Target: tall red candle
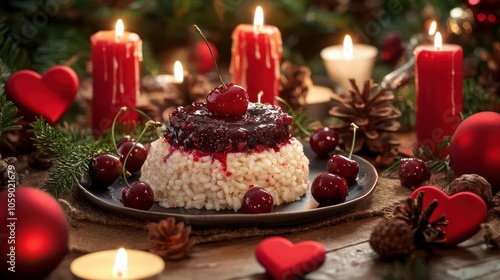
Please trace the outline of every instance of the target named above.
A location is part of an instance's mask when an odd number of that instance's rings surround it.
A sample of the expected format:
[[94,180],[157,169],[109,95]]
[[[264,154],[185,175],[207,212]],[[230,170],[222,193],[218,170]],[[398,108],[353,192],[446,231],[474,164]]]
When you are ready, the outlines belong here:
[[416,133],[419,146],[427,146],[436,153],[438,146],[441,142],[444,136],[451,136],[461,121],[461,115],[463,101],[462,82],[462,62],[463,52],[461,47],[457,45],[447,44],[442,44],[441,33],[436,33],[434,46],[430,45],[417,46],[414,52],[415,56],[416,86]]
[[[111,127],[112,121],[121,107],[136,108],[139,93],[140,79],[140,61],[142,61],[142,42],[139,36],[134,33],[123,31],[123,23],[119,19],[116,30],[99,31],[91,36],[92,51],[93,81],[92,120],[94,134],[99,135],[104,131]],[[134,112],[128,111],[122,114],[118,120],[123,122],[130,121],[136,121],[138,118],[138,114]]]
[[232,75],[232,81],[246,88],[249,95],[249,101],[254,102],[258,102],[258,95],[262,90],[263,94],[260,100],[263,103],[275,103],[275,96],[279,96],[280,82],[280,65],[282,54],[282,44],[281,33],[277,27],[263,24],[263,15],[260,6],[256,9],[254,25],[246,24],[241,24],[236,27],[232,34],[233,43],[232,48],[232,57],[230,65],[230,71]]

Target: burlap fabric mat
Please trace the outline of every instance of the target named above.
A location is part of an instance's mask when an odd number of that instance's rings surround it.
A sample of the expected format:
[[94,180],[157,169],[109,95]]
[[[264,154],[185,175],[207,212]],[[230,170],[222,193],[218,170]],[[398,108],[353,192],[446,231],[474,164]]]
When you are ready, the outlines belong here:
[[[70,250],[85,253],[116,248],[122,246],[133,249],[148,250],[147,239],[148,233],[145,229],[146,222],[110,213],[98,208],[82,197],[78,191],[61,198],[60,202],[67,214],[70,225]],[[256,227],[246,228],[223,228],[201,229],[193,228],[192,235],[197,237],[197,243],[204,243],[249,237],[286,234],[336,225],[354,220],[376,216],[382,216],[391,212],[394,207],[404,201],[409,195],[411,191],[402,187],[398,179],[381,176],[378,181],[376,188],[369,198],[345,212],[337,214],[325,219],[291,227],[260,228]]]

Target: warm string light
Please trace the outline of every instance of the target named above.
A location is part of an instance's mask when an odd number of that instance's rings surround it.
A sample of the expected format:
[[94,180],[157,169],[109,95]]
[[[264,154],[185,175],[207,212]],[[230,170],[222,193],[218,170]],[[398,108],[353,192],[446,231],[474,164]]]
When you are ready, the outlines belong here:
[[116,23],[115,32],[115,41],[120,42],[122,39],[124,35],[124,25],[122,20],[120,19],[118,19]]
[[343,47],[343,51],[344,57],[348,60],[352,60],[353,58],[353,43],[351,38],[350,35],[346,35],[344,39]]
[[255,9],[254,24],[254,31],[256,32],[260,32],[262,29],[264,24],[264,20],[263,11],[261,7],[262,6],[257,6],[256,11]]

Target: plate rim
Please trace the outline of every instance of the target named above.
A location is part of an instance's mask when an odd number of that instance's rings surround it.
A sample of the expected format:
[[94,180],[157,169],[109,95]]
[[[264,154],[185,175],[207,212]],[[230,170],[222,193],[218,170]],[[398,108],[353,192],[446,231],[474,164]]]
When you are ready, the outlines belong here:
[[[279,226],[293,224],[303,224],[317,220],[347,211],[349,209],[344,209],[351,205],[356,205],[372,195],[377,186],[379,176],[375,167],[368,160],[356,155],[352,155],[356,161],[362,161],[370,169],[373,183],[369,188],[366,193],[345,202],[333,205],[328,205],[299,211],[277,212],[254,214],[235,213],[227,214],[223,213],[217,214],[187,214],[134,209],[119,205],[107,199],[100,197],[79,182],[77,185],[79,190],[83,192],[84,197],[95,206],[113,213],[122,215],[140,220],[149,221],[154,220],[158,221],[169,217],[173,217],[177,220],[188,221],[190,225],[197,226],[211,225],[210,221],[201,221],[204,219],[208,219],[212,221],[219,222],[226,219],[231,220],[242,219],[241,224],[252,226]],[[306,213],[310,216],[317,216],[306,221],[291,222],[289,218],[302,215]],[[281,220],[285,220],[284,224],[273,225],[277,222],[273,220],[277,217]],[[265,222],[266,219],[271,219],[273,222]],[[288,203],[295,203],[301,201],[299,200]],[[147,215],[150,218],[140,218]],[[223,227],[228,227],[225,222]],[[310,195],[310,184],[308,191]],[[301,196],[301,200],[306,198]],[[199,209],[201,212],[205,209]]]

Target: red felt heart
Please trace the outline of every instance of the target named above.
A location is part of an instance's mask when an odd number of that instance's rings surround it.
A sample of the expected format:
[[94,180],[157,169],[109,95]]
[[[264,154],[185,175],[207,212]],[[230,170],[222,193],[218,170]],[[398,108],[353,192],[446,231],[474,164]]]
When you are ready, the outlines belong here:
[[75,98],[78,89],[79,83],[77,75],[71,68],[64,66],[55,66],[46,71],[43,76],[31,70],[22,70],[15,73],[10,77],[7,83],[7,92],[9,97],[16,105],[35,116],[42,116],[49,124],[55,124],[58,120],[71,104]]
[[256,251],[256,255],[257,259],[266,269],[269,274],[275,279],[286,279],[303,276],[321,266],[325,259],[325,249],[322,244],[314,241],[304,241],[294,244],[290,241],[281,237],[269,237],[258,244]]
[[438,201],[438,205],[431,216],[430,221],[432,222],[443,214],[445,214],[448,221],[448,226],[442,226],[443,231],[445,231],[445,237],[446,241],[443,243],[447,246],[452,246],[468,239],[480,230],[480,224],[486,220],[487,216],[487,206],[483,199],[474,193],[466,192],[462,192],[449,196],[438,188],[433,186],[422,186],[414,191],[411,195],[412,198],[415,198],[419,192],[424,192],[423,203],[424,208],[435,199]]

